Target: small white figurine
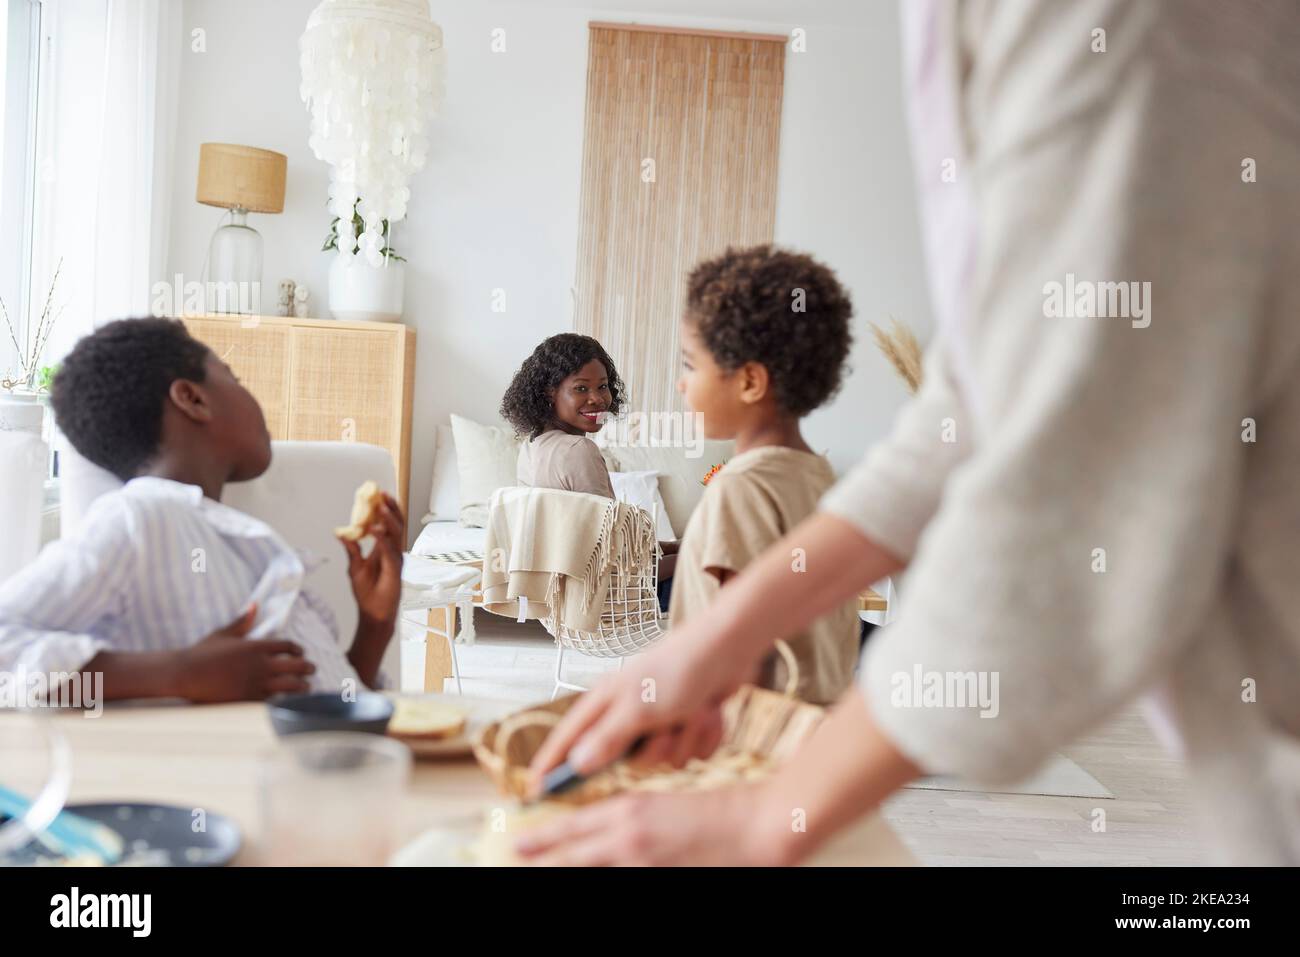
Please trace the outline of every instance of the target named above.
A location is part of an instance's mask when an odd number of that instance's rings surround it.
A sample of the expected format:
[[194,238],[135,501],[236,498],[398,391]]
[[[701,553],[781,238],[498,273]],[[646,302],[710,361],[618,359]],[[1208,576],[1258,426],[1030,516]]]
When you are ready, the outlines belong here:
[[296,283],[292,280],[282,280],[279,284],[279,290],[277,304],[277,315],[281,317],[290,317],[293,313],[293,303]]
[[294,300],[293,315],[298,318],[309,318],[309,303],[310,293],[308,287],[302,283],[298,283],[295,287],[293,296]]

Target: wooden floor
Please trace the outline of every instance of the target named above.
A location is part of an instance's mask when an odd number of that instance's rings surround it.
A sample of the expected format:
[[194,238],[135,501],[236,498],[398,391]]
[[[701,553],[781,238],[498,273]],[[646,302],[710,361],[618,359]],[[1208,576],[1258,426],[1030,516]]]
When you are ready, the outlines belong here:
[[[1061,751],[1100,781],[1116,797],[1109,799],[915,790],[902,790],[885,804],[884,815],[918,858],[927,865],[1194,865],[1206,862],[1197,838],[1183,767],[1163,750],[1135,709],[1131,709]],[[1103,810],[1105,831],[1093,831],[1096,809]]]
[[[1069,746],[1059,749],[1114,793],[1114,799],[1090,799],[965,791],[903,790],[886,803],[883,815],[922,862],[928,865],[1193,865],[1205,862],[1198,842],[1183,767],[1160,746],[1136,710],[1131,709]],[[521,625],[477,614],[478,641],[473,646],[456,646],[463,693],[530,702],[549,699],[556,652],[550,638],[535,624]],[[413,683],[423,672],[422,629],[410,626],[404,646],[403,685],[414,691]],[[587,685],[618,663],[566,655],[565,679]],[[1096,809],[1104,811],[1104,831],[1093,830]]]

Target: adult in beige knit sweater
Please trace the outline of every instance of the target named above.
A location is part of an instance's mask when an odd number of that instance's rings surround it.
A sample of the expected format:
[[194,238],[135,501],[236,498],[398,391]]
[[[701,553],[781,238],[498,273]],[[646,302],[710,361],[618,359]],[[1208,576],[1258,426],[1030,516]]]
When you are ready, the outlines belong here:
[[[1142,694],[1158,702],[1186,757],[1215,858],[1243,864],[1300,863],[1300,350],[1300,60],[1300,12],[1291,0],[1261,0],[1246,9],[1207,0],[1156,2],[994,3],[935,0],[904,5],[919,22],[912,77],[923,206],[930,223],[961,223],[961,203],[937,184],[943,170],[968,193],[973,234],[930,235],[932,286],[942,327],[927,356],[925,383],[886,439],[823,501],[821,510],[728,584],[712,607],[577,705],[537,762],[538,772],[567,754],[580,769],[603,765],[648,731],[682,757],[711,749],[718,737],[716,704],[771,644],[870,582],[909,569],[899,620],[870,641],[852,689],[798,755],[761,785],[706,794],[647,796],[603,802],[536,833],[523,849],[543,862],[794,862],[920,772],[946,772],[990,782],[1023,776],[1057,748]],[[952,700],[952,680],[931,697],[929,676],[983,676],[997,701]],[[934,125],[948,108],[953,118],[952,152]],[[807,574],[791,574],[790,549],[805,549]],[[807,831],[791,830],[793,808],[806,812]],[[657,701],[642,700],[645,679],[654,678]]]

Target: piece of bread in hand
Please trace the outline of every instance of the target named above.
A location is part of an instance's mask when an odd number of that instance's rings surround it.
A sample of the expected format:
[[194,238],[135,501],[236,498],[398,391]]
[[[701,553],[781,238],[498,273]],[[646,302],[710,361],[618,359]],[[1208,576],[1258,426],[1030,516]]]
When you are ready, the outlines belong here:
[[466,711],[441,701],[415,698],[398,698],[395,702],[395,712],[388,725],[388,733],[394,737],[427,740],[440,740],[455,737],[463,732],[466,722]]
[[375,481],[366,481],[356,490],[349,525],[335,528],[334,532],[337,538],[357,542],[367,534],[367,530],[376,518],[378,508],[384,500],[384,495]]

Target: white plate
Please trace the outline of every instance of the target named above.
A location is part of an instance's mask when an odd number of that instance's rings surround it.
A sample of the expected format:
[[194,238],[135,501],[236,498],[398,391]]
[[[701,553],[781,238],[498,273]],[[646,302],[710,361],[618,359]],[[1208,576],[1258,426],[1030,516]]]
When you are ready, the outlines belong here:
[[392,736],[409,746],[415,757],[441,758],[458,757],[470,754],[472,741],[482,730],[495,721],[524,707],[520,702],[451,694],[432,693],[421,695],[391,695],[395,700],[399,698],[430,699],[467,712],[466,725],[460,734],[452,738],[423,740]]

